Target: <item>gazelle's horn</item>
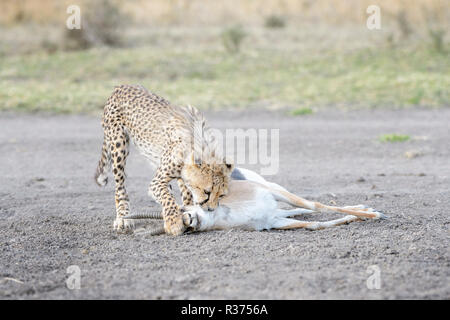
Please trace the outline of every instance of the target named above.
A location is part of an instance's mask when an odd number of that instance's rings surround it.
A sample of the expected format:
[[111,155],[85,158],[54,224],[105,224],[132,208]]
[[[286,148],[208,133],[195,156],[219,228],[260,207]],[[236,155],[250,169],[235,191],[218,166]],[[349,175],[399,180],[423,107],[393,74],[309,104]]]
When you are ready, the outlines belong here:
[[155,227],[150,229],[147,231],[139,232],[134,234],[141,236],[153,236],[158,235],[165,234],[165,231],[164,226],[158,226],[160,227]]
[[125,219],[163,219],[162,212],[160,211],[151,211],[153,212],[144,213],[140,213],[130,214],[121,218]]

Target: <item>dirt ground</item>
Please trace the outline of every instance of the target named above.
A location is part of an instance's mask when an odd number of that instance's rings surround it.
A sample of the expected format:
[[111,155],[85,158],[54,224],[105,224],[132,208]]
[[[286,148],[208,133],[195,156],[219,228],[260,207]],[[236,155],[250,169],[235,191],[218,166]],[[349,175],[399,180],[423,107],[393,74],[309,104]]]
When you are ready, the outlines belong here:
[[[206,113],[211,125],[223,130],[227,128],[280,128],[280,166],[278,174],[267,178],[306,198],[341,205],[365,204],[383,211],[389,216],[388,220],[366,221],[314,232],[305,230],[252,232],[235,230],[188,234],[178,237],[162,236],[147,238],[131,235],[117,235],[112,228],[114,213],[113,185],[101,189],[94,184],[93,176],[100,154],[102,135],[99,118],[91,116],[0,114],[0,297],[4,299],[112,299],[407,299],[450,299],[449,264],[450,144],[450,109],[432,110],[321,111],[312,115],[295,117],[276,112],[255,110]],[[133,149],[127,165],[127,184],[133,211],[155,210],[159,207],[146,194],[153,173],[144,158]],[[80,289],[71,290],[66,286],[71,264],[80,268]],[[407,134],[412,138],[407,142],[381,143],[377,136],[388,133]],[[372,280],[379,275],[380,289],[374,289]],[[320,215],[321,221],[334,215]],[[308,214],[306,220],[319,219]]]

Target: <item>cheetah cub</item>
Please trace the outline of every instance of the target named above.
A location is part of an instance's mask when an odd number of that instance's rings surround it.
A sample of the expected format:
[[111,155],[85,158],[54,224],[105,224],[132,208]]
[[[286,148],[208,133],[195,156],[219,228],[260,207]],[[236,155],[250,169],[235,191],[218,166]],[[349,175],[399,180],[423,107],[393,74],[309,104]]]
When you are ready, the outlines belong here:
[[104,107],[102,122],[104,137],[101,157],[94,177],[98,185],[105,186],[107,182],[107,172],[112,169],[115,181],[115,194],[116,216],[113,227],[119,232],[129,232],[133,227],[133,222],[122,218],[130,213],[129,199],[125,187],[125,165],[129,150],[130,137],[141,152],[157,170],[149,186],[149,194],[161,205],[166,234],[179,235],[185,231],[181,210],[170,190],[169,183],[176,178],[182,197],[183,206],[197,205],[208,212],[218,208],[219,200],[228,193],[228,186],[233,166],[222,159],[213,139],[209,134],[203,115],[193,107],[179,107],[139,86],[122,85],[116,88]]

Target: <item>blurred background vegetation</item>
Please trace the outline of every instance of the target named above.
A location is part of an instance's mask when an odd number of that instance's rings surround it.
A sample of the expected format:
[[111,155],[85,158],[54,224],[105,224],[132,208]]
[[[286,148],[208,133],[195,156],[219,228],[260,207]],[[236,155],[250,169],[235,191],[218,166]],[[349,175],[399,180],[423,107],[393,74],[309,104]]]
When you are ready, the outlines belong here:
[[[92,1],[60,0],[0,0],[0,110],[99,113],[115,84],[140,84],[178,104],[192,104],[202,109],[258,107],[289,110],[294,115],[321,108],[392,108],[416,106],[433,107],[448,107],[450,103],[450,2],[446,0],[345,0],[217,0],[213,1],[197,0],[96,0]],[[74,4],[81,6],[82,30],[66,29],[67,7]],[[374,4],[381,8],[381,30],[367,30],[367,7]]]

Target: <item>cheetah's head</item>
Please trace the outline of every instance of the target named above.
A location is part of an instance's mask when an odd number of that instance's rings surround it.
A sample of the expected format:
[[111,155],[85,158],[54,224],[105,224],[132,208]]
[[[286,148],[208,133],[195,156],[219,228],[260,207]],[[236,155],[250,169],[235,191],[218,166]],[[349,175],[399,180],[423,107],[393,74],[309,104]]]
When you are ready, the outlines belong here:
[[215,161],[209,162],[202,162],[198,160],[195,160],[193,153],[185,163],[181,172],[181,176],[186,186],[191,191],[193,198],[194,205],[199,205],[202,209],[212,211],[218,207],[220,199],[227,195],[229,182],[231,173],[233,170],[233,165],[225,160],[220,162]]

